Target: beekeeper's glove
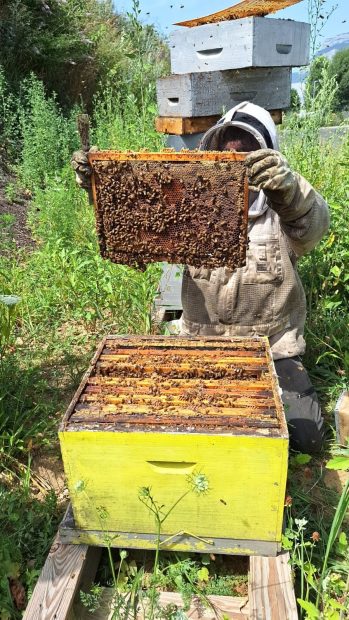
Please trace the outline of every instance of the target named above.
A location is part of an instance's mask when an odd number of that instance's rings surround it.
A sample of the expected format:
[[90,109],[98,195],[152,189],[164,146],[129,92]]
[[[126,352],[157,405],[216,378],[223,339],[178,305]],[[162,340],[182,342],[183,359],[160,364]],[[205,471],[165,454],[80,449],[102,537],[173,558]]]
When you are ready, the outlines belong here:
[[249,186],[252,191],[258,191],[262,190],[266,196],[277,209],[277,206],[283,207],[291,204],[296,192],[298,184],[297,178],[290,168],[288,162],[278,151],[271,149],[262,149],[250,152],[246,158],[247,171],[249,182]]
[[[83,150],[79,150],[74,152],[71,161],[71,166],[75,172],[75,176],[77,184],[83,189],[89,192],[91,191],[91,178],[92,170],[90,165],[88,161],[87,153]],[[94,152],[98,150],[97,147],[94,146],[90,148],[89,152]]]

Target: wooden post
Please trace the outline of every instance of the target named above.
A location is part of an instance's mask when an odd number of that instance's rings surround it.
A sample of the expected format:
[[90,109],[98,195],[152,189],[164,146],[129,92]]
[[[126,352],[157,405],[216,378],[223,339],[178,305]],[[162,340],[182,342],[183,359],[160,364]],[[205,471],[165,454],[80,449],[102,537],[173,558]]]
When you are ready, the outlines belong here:
[[249,598],[250,620],[298,620],[297,608],[294,591],[288,553],[283,553],[275,557],[250,556],[250,563],[249,590]]
[[82,149],[86,152],[88,152],[90,148],[90,142],[89,129],[90,131],[89,116],[86,114],[80,114],[77,118],[77,125],[80,138],[81,144]]

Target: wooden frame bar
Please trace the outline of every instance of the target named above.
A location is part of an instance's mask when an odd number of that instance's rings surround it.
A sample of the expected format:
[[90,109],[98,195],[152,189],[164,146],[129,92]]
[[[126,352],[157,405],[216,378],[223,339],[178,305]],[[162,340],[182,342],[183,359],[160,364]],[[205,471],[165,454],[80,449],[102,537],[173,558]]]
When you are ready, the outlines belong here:
[[90,163],[97,161],[147,161],[170,162],[176,161],[181,162],[212,161],[220,161],[224,162],[233,161],[244,161],[246,157],[246,153],[229,151],[185,151],[177,152],[172,149],[165,149],[160,152],[141,151],[137,152],[128,151],[122,152],[111,150],[106,150],[88,153],[88,158]]

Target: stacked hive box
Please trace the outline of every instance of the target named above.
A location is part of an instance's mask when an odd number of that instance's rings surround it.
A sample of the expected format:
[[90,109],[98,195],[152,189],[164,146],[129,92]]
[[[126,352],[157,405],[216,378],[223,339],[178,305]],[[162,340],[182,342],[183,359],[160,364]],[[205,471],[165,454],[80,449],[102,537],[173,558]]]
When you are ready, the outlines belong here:
[[163,512],[170,511],[161,531],[161,548],[182,551],[275,555],[280,547],[288,453],[288,434],[269,345],[266,338],[236,339],[213,337],[209,338],[133,337],[107,336],[101,344],[65,416],[60,431],[60,441],[74,519],[66,519],[60,530],[62,542],[112,545],[117,547],[154,548],[158,536],[153,516],[140,500],[151,493]]
[[280,112],[290,106],[291,68],[308,64],[310,27],[308,23],[252,16],[234,20],[207,24],[177,30],[170,35],[170,46],[172,75],[158,80],[157,93],[159,116],[157,120],[157,130],[170,135],[168,145],[177,148],[195,148],[203,132],[215,123],[224,111],[244,101],[249,101],[272,111]]

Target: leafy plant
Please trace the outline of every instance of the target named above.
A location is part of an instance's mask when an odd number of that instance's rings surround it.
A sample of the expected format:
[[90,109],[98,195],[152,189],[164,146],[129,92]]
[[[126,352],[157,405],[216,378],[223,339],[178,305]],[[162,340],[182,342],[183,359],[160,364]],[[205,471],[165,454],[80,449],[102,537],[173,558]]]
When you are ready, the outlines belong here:
[[[349,568],[349,551],[347,537],[345,531],[341,531],[345,517],[348,513],[349,503],[349,480],[344,486],[329,526],[329,532],[324,530],[322,535],[317,531],[310,532],[308,518],[294,518],[292,504],[289,497],[286,502],[287,524],[282,541],[284,549],[289,550],[291,558],[291,564],[296,571],[299,585],[299,596],[297,600],[303,613],[306,612],[306,618],[312,619],[329,618],[338,619],[348,603],[349,580],[345,581]],[[342,449],[334,448],[333,453],[335,457],[326,464],[329,469],[344,469],[349,468],[348,448]],[[298,467],[310,463],[304,459],[303,463],[294,461],[291,467]],[[323,552],[318,548],[323,543]]]
[[103,588],[98,584],[93,584],[88,592],[80,591],[80,597],[81,601],[84,606],[89,612],[94,613],[100,606],[100,600],[103,590]]
[[13,295],[0,295],[0,363],[5,353],[6,347],[8,347],[12,334],[12,330],[14,326],[16,315],[16,305],[20,302],[21,298],[17,296]]

